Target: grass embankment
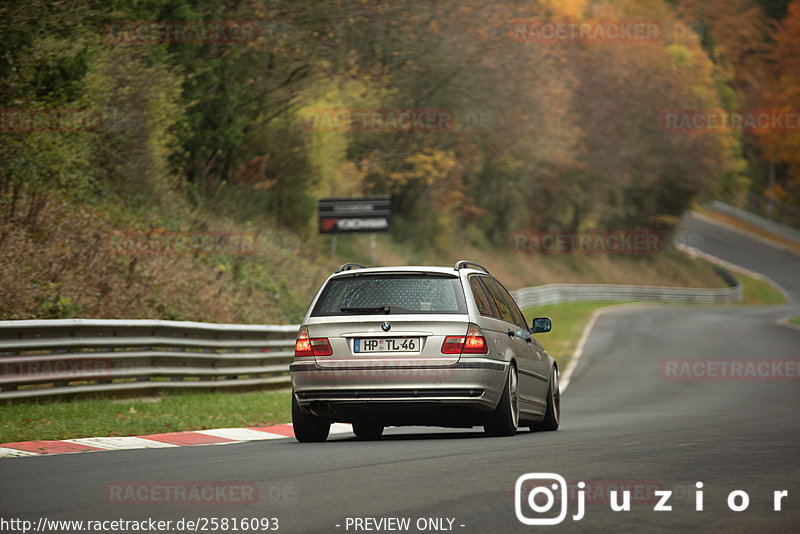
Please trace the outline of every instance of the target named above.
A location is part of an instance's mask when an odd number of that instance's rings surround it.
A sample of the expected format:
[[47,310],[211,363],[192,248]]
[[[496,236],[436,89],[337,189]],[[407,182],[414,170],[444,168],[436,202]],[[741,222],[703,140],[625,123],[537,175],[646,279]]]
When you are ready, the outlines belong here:
[[764,280],[737,273],[736,275],[742,285],[743,292],[742,305],[762,305],[766,306],[773,305],[777,305],[786,303],[786,299],[784,295]]
[[215,428],[267,426],[290,421],[290,393],[283,391],[231,393],[222,391],[203,393],[173,393],[164,396],[131,399],[83,398],[68,400],[44,400],[24,402],[4,402],[0,407],[0,443],[23,441],[103,436],[128,436]]
[[[290,421],[290,394],[286,391],[234,393],[224,392],[200,393],[171,393],[165,396],[131,399],[79,398],[68,400],[57,399],[22,402],[5,402],[0,404],[0,443],[34,440],[57,439],[99,436],[124,436],[214,428],[263,426]],[[528,320],[535,316],[547,316],[553,318],[554,330],[539,337],[547,349],[558,361],[563,371],[572,354],[590,315],[596,309],[619,303],[615,302],[580,302],[549,305],[524,311]],[[764,281],[738,274],[744,288],[743,304],[758,305],[776,304],[783,301],[783,297]],[[791,320],[800,325],[800,316]]]
[[[16,215],[0,219],[0,320],[75,318],[160,319],[231,323],[297,323],[321,282],[339,265],[348,261],[370,263],[369,236],[339,235],[337,257],[330,258],[330,237],[317,235],[315,228],[292,231],[279,227],[270,219],[239,221],[196,210],[139,210],[111,203],[81,204],[53,195],[31,222],[25,216],[28,201],[21,198]],[[722,282],[707,264],[673,250],[645,254],[613,255],[584,253],[541,255],[513,249],[513,243],[453,241],[448,250],[435,250],[410,242],[396,242],[387,233],[377,238],[377,264],[382,265],[452,265],[461,258],[481,262],[510,289],[555,282],[582,283],[637,284],[695,287],[722,287]],[[253,247],[242,253],[219,253],[173,248],[159,252],[117,245],[132,236],[145,236],[153,232],[161,236],[205,236],[219,233],[256,235]]]

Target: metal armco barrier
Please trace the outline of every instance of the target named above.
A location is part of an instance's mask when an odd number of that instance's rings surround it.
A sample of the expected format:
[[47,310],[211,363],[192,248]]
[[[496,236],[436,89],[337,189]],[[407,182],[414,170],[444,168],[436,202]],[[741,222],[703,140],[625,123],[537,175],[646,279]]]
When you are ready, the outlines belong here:
[[289,386],[288,366],[292,358],[298,325],[239,325],[150,320],[110,320],[66,319],[51,320],[0,321],[0,399],[97,392],[106,393],[167,388],[173,389],[254,386]]
[[711,201],[707,206],[716,211],[750,223],[766,230],[800,243],[800,230],[784,224],[766,218],[762,216],[730,205],[719,201]]
[[[295,336],[300,325],[242,325],[150,320],[112,320],[67,319],[47,320],[0,321],[0,399],[27,398],[82,393],[112,393],[166,389],[209,388],[253,386],[285,387],[290,385],[288,368],[293,356]],[[733,286],[725,289],[700,289],[635,286],[552,284],[521,289],[511,293],[521,308],[564,302],[611,300],[637,300],[698,303],[729,303],[741,300],[742,288],[729,272],[720,273]]]
[[711,289],[677,288],[655,286],[563,284],[554,284],[525,288],[512,292],[513,297],[521,309],[548,304],[556,304],[564,302],[595,301],[624,301],[629,300],[688,303],[728,303],[737,302],[742,299],[742,287],[731,273],[715,265],[715,270],[731,286],[727,288]]

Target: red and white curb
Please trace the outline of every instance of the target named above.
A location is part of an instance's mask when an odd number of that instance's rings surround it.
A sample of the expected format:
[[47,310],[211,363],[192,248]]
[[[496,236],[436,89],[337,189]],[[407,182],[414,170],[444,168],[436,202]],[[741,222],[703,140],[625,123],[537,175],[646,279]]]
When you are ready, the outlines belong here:
[[[179,432],[138,436],[80,438],[61,440],[43,440],[0,444],[0,458],[49,455],[67,453],[154,448],[161,448],[203,445],[219,445],[259,440],[283,439],[294,437],[292,424],[281,424],[267,427],[227,428],[208,430]],[[330,431],[330,435],[352,433],[352,426],[348,424],[333,423]]]

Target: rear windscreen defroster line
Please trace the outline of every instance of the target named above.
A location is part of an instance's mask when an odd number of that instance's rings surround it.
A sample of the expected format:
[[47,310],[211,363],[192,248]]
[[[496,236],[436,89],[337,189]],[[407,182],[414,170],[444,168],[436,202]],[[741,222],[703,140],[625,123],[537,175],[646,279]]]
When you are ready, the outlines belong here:
[[330,280],[324,289],[312,312],[312,316],[350,315],[357,314],[401,314],[405,313],[424,314],[444,313],[465,314],[467,310],[460,278],[433,274],[401,273],[337,277]]

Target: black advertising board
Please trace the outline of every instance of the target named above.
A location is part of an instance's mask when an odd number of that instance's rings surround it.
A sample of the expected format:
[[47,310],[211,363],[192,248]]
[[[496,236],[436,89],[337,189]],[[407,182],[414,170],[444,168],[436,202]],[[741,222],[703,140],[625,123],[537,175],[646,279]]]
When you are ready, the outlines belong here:
[[319,227],[319,233],[324,234],[355,233],[369,233],[388,232],[390,219],[390,194],[366,197],[332,198],[321,198],[318,203]]

